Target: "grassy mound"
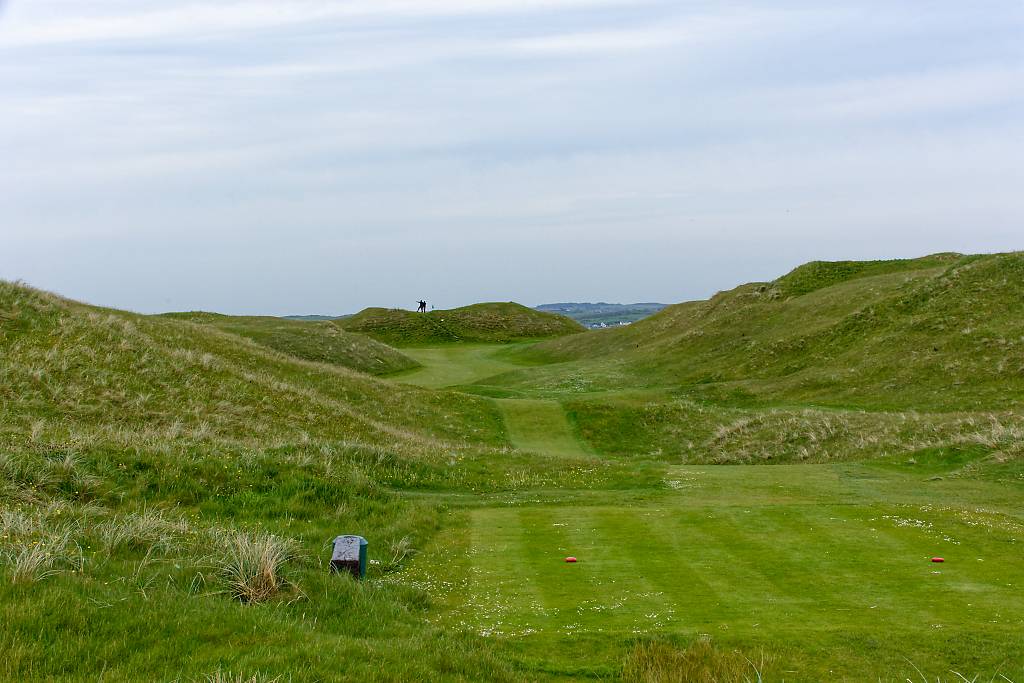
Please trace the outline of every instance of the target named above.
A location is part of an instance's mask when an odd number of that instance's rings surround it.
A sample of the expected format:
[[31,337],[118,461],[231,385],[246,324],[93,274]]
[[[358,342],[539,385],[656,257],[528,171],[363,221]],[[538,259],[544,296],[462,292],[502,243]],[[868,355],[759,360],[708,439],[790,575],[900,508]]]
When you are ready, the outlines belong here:
[[816,261],[802,265],[772,283],[772,295],[786,297],[797,296],[859,278],[947,266],[963,259],[962,254],[946,253],[914,259],[904,259],[869,261],[838,261],[834,262]]
[[567,317],[534,310],[515,303],[482,303],[455,309],[418,313],[397,309],[369,308],[349,318],[336,321],[343,329],[367,335],[385,343],[400,347],[455,342],[504,342],[526,339],[538,339],[563,336],[585,331],[582,326]]
[[531,360],[560,363],[552,367],[515,372],[490,383],[509,386],[568,387],[572,376],[586,376],[586,391],[657,386],[690,397],[721,401],[801,402],[842,407],[959,410],[966,408],[999,410],[1019,406],[1024,394],[1024,319],[1015,313],[1016,303],[1024,299],[1024,253],[975,257],[936,256],[910,262],[882,262],[860,266],[815,264],[798,269],[776,282],[744,285],[706,301],[679,304],[632,326],[546,342],[524,352]]
[[270,317],[230,316],[204,312],[165,313],[163,316],[209,326],[250,339],[264,346],[304,360],[338,365],[370,374],[381,375],[412,369],[419,366],[417,362],[385,344],[361,335],[346,332],[331,321],[301,321]]

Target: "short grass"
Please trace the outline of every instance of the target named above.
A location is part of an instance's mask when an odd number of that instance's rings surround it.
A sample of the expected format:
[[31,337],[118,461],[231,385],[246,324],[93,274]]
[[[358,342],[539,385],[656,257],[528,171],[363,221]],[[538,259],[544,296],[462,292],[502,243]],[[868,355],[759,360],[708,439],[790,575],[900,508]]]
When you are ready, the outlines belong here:
[[[460,513],[464,525],[445,532],[401,577],[442,597],[449,611],[436,623],[470,629],[502,645],[521,667],[576,676],[614,675],[630,643],[646,637],[684,644],[706,636],[727,650],[740,650],[753,660],[766,653],[765,680],[903,680],[912,669],[907,660],[946,678],[951,670],[1006,674],[1012,681],[1024,679],[1024,595],[1020,548],[1024,535],[1018,495],[986,482],[924,481],[916,475],[861,465],[802,465],[759,468],[732,466],[674,468],[666,474],[665,489],[643,498],[612,494],[584,501],[550,499],[530,504],[471,506]],[[564,563],[567,555],[577,556],[579,564]],[[944,556],[943,565],[930,562],[932,556]]]
[[[654,461],[667,464],[657,487],[641,483],[620,492],[550,491],[456,502],[444,529],[397,579],[439,595],[446,611],[433,621],[442,627],[469,629],[492,641],[529,677],[617,677],[639,680],[857,680],[902,681],[926,671],[932,680],[960,680],[954,672],[1024,680],[1024,646],[1018,545],[1024,541],[1024,477],[1019,476],[1021,422],[1014,411],[944,413],[733,404],[678,398],[660,389],[623,390],[559,387],[530,396],[529,388],[503,394],[488,375],[522,359],[521,350],[449,345],[422,351],[423,376],[440,385],[446,375],[480,393],[521,397],[495,399],[504,416],[508,439],[521,449],[552,454],[594,452],[641,467]],[[694,679],[677,677],[689,666],[711,667]],[[756,468],[715,463],[738,463],[802,463]],[[548,367],[515,368],[522,375],[547,372]],[[578,556],[579,564],[564,563],[566,555]]]
[[584,456],[585,452],[570,423],[561,404],[550,400],[510,399],[497,399],[496,402],[503,415],[507,435],[512,445],[521,450],[552,455],[575,457]]
[[419,367],[410,370],[394,378],[402,382],[430,388],[443,388],[473,383],[484,378],[518,368],[523,366],[509,358],[510,352],[531,345],[521,342],[504,345],[460,343],[406,348],[402,352],[419,363]]

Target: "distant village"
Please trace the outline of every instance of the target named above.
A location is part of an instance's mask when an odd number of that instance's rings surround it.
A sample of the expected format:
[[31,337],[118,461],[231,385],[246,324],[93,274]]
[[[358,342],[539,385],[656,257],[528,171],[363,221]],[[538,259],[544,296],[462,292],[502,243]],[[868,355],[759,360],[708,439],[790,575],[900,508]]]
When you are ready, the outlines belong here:
[[627,326],[631,324],[631,321],[619,321],[615,322],[595,322],[585,323],[585,326],[590,329],[598,329],[614,327]]

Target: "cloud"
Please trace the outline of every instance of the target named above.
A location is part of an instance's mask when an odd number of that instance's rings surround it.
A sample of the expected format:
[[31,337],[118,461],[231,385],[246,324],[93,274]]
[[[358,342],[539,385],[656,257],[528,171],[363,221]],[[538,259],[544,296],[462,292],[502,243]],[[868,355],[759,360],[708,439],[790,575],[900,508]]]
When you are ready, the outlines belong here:
[[330,2],[326,0],[290,0],[286,2],[269,2],[265,0],[248,0],[240,2],[158,4],[136,3],[107,3],[89,15],[76,15],[76,11],[33,14],[18,5],[10,23],[0,35],[0,46],[31,46],[86,42],[97,43],[154,39],[190,38],[229,33],[234,34],[303,25],[318,26],[355,20],[415,19],[460,16],[483,16],[493,14],[512,14],[563,9],[581,9],[623,4],[626,0],[488,0],[481,2],[466,0],[349,0],[345,2]]

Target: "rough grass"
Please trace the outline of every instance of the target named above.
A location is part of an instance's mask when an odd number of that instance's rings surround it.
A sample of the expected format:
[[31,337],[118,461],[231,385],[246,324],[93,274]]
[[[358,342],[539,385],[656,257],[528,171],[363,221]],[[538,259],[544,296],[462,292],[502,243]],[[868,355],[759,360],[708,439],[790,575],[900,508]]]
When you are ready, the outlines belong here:
[[441,394],[388,384],[348,370],[289,358],[213,329],[159,317],[147,317],[89,307],[7,283],[0,283],[0,304],[11,310],[12,322],[0,324],[0,437],[6,434],[44,441],[80,444],[91,439],[110,441],[127,435],[125,440],[215,440],[263,447],[318,438],[380,444],[404,443],[416,447],[445,442],[503,445],[501,417],[489,402],[457,394]]
[[909,458],[921,451],[939,450],[969,454],[962,464],[977,467],[975,461],[983,458],[990,464],[1021,463],[1024,458],[1024,417],[1014,411],[949,413],[849,410],[792,407],[776,408],[729,407],[683,399],[612,397],[570,401],[567,406],[579,434],[593,448],[623,457],[652,457],[672,462],[752,464],[794,462],[816,463],[894,457]]
[[288,564],[296,558],[296,547],[294,541],[277,537],[271,534],[258,534],[219,531],[213,535],[212,544],[216,550],[213,560],[219,576],[226,586],[226,590],[234,597],[245,603],[259,603],[273,597],[290,585],[285,576]]
[[219,670],[198,680],[204,683],[277,683],[285,679],[281,676],[267,676],[259,673],[249,674],[240,674]]
[[332,364],[375,375],[382,375],[409,370],[418,366],[417,362],[393,348],[363,335],[348,333],[333,322],[327,321],[304,322],[271,317],[232,316],[201,312],[170,313],[163,316],[209,326],[253,341],[263,346],[306,361]]
[[546,394],[577,394],[611,390],[662,389],[706,402],[761,404],[795,403],[847,408],[935,411],[1002,410],[1018,407],[1024,395],[1024,320],[1012,313],[1012,303],[1024,297],[1024,253],[978,257],[930,258],[892,268],[871,268],[855,278],[824,278],[821,286],[799,286],[800,295],[770,297],[771,283],[746,285],[704,301],[677,305],[628,327],[547,341],[521,354],[531,361],[558,362],[548,367],[523,369],[481,382],[485,385]]
[[659,641],[645,641],[637,643],[627,655],[623,667],[622,678],[625,683],[760,683],[764,680],[763,673],[770,660],[762,653],[755,662],[737,650],[724,650],[715,646],[710,637],[704,636],[696,640],[684,649]]
[[5,568],[12,584],[31,583],[41,581],[61,571],[81,571],[84,560],[81,549],[74,540],[75,529],[66,524],[55,528],[37,528],[10,526],[5,519],[4,532],[0,534],[0,566]]

